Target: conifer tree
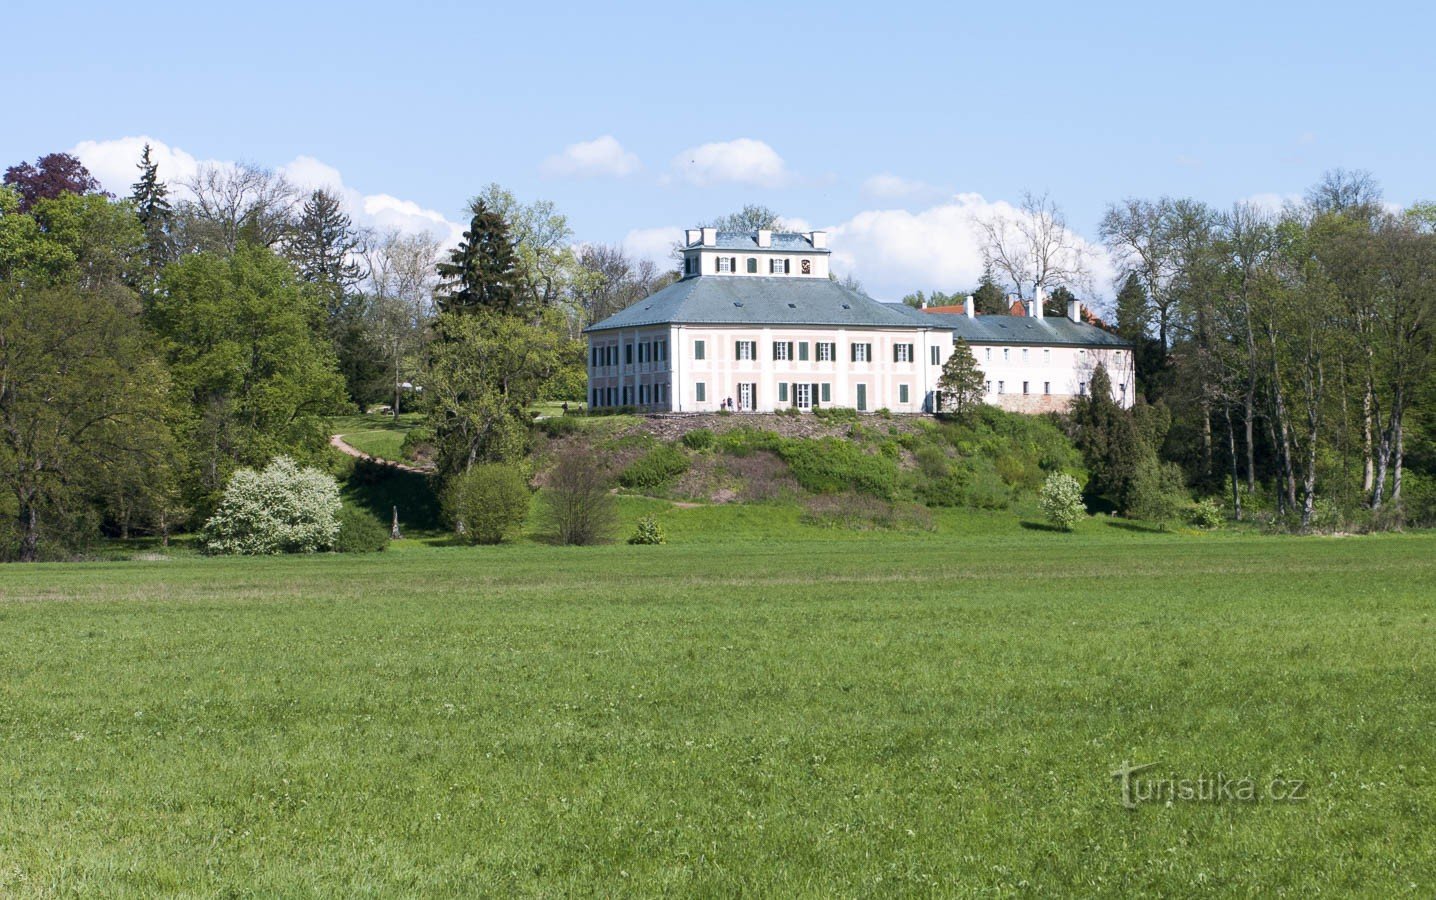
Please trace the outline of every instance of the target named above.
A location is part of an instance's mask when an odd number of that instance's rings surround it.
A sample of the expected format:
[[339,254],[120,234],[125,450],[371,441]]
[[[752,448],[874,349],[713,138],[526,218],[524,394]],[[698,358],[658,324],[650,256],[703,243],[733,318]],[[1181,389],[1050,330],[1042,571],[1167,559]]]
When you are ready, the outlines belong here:
[[508,314],[519,312],[514,249],[506,223],[500,214],[479,198],[473,203],[471,224],[459,245],[451,252],[449,261],[438,264],[437,270],[442,282],[436,301],[440,311],[460,313],[487,310]]
[[959,338],[955,341],[952,353],[944,364],[939,383],[943,410],[958,416],[968,415],[982,402],[985,391],[985,377],[965,340]]
[[996,281],[990,263],[985,268],[979,285],[973,295],[976,312],[985,315],[1001,315],[1008,313],[1008,305],[1006,299],[1006,293]]
[[303,204],[299,217],[292,227],[288,245],[288,254],[302,280],[314,284],[327,285],[346,292],[364,278],[364,272],[357,258],[364,252],[364,245],[349,216],[344,212],[341,200],[329,191],[321,189],[312,192]]
[[150,144],[145,144],[138,167],[141,171],[140,179],[133,185],[131,199],[134,203],[136,215],[142,225],[144,236],[142,255],[143,268],[151,285],[158,278],[161,270],[177,256],[172,231],[174,214],[168,198],[168,186],[157,176],[158,164],[152,160]]

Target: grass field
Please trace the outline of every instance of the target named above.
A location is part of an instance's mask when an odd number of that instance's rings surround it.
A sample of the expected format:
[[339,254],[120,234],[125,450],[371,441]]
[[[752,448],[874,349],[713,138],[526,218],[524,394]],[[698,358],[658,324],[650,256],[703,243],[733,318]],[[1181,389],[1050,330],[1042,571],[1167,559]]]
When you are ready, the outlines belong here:
[[392,417],[383,415],[357,415],[329,417],[328,422],[330,428],[355,449],[381,459],[398,460],[404,458],[401,449],[406,433],[422,421],[422,416],[417,414],[401,414],[396,421]]
[[[665,513],[675,543],[662,547],[556,548],[533,543],[474,549],[405,542],[388,554],[255,560],[205,559],[12,567],[0,571],[0,779],[0,895],[450,896],[495,895],[1279,895],[1431,896],[1436,889],[1436,535],[1311,538],[1161,534],[1096,520],[1071,537],[1023,527],[1010,515],[950,514],[931,535],[833,535],[759,508],[706,508]],[[1305,780],[1307,800],[1153,803],[1125,810],[1112,771],[1125,761],[1158,764],[1153,773]]]

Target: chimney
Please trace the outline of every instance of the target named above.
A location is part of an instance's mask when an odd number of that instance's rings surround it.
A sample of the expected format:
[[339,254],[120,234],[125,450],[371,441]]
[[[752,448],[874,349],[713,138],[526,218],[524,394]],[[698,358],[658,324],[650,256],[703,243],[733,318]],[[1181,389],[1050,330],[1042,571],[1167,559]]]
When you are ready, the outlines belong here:
[[685,233],[686,243],[688,246],[692,246],[698,243],[702,238],[702,229],[686,229]]
[[1043,291],[1040,285],[1035,288],[1031,316],[1039,320],[1043,320],[1043,306],[1044,300]]
[[767,248],[771,246],[771,239],[772,231],[767,229],[759,229],[757,233],[757,243],[760,248]]
[[717,229],[712,227],[703,227],[701,231],[702,242],[703,246],[707,247],[716,246],[716,241]]
[[975,308],[974,297],[971,295],[966,295],[964,302],[964,312],[967,318],[975,318]]
[[1081,323],[1081,304],[1078,299],[1074,298],[1068,301],[1067,308],[1067,316],[1073,323]]
[[826,232],[818,231],[810,232],[810,238],[813,248],[818,250],[827,249],[827,239]]

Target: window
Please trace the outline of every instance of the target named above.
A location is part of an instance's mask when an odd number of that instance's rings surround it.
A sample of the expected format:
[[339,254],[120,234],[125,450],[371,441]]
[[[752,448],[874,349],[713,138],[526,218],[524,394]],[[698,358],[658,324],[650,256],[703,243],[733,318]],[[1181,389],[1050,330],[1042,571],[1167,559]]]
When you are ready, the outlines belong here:
[[1029,393],[1029,381],[1022,381],[1022,393],[1025,395]]
[[746,261],[746,271],[751,274],[756,274],[758,270],[757,259],[749,256]]
[[655,341],[655,346],[657,350],[657,355],[656,360],[662,362],[667,360],[667,343],[666,339]]
[[812,273],[811,260],[803,259],[801,262],[801,273],[804,275],[811,275]]
[[736,359],[742,361],[753,361],[756,357],[756,341],[743,341],[741,340],[736,342],[735,346],[736,350]]
[[820,362],[833,362],[835,359],[835,343],[829,342],[818,342],[816,345],[816,359]]
[[798,342],[797,347],[798,352],[797,359],[800,361],[807,361],[809,358],[809,346],[808,342],[804,341],[802,342]]
[[986,361],[992,361],[992,348],[985,348],[985,357]]
[[705,402],[706,398],[706,384],[702,382],[697,382],[695,385],[695,398],[697,402]]
[[827,382],[820,385],[820,395],[822,404],[831,402],[831,386]]
[[872,346],[870,343],[853,343],[851,346],[851,358],[853,362],[871,362]]
[[1044,381],[1044,392],[1043,390],[1044,395],[1050,395],[1051,391],[1050,390],[1050,382]]
[[1003,348],[1003,358],[1005,362],[1010,359],[1010,348]]
[[720,273],[731,273],[734,267],[732,258],[722,257],[717,258],[717,267],[716,271]]
[[696,270],[697,260],[695,257],[690,256],[685,258],[684,267],[684,271],[686,275],[690,275],[694,274]]
[[788,274],[789,270],[789,260],[785,259],[770,259],[770,274]]
[[906,384],[899,384],[899,403],[906,404],[909,402],[909,386]]
[[1079,396],[1086,396],[1086,382],[1079,382]]
[[647,362],[649,358],[650,343],[649,345],[647,342],[638,344],[638,362],[641,364]]
[[1124,383],[1119,386],[1120,395],[1122,399],[1125,400],[1126,394],[1126,389],[1127,385]]
[[940,346],[932,346],[930,349],[930,360],[932,365],[939,365],[941,362],[941,350]]
[[1050,349],[1043,349],[1043,363],[1050,363]]
[[778,396],[778,402],[787,402],[788,398],[788,383],[784,382],[780,382],[777,386]]
[[696,360],[705,360],[705,340],[695,340],[694,347],[693,358]]
[[989,380],[985,382],[985,393],[990,394],[992,393],[992,382]]
[[798,408],[803,409],[809,409],[812,405],[813,389],[817,386],[806,383],[795,383],[793,386],[793,405]]
[[1005,391],[1005,381],[999,379],[997,393],[1002,395]]
[[900,343],[894,345],[894,362],[912,362],[914,354],[914,345],[911,343]]
[[793,342],[787,341],[775,341],[773,344],[773,359],[776,361],[787,361],[793,359]]
[[1021,352],[1022,360],[1025,364],[1028,360],[1029,352],[1027,348],[1023,348]]
[[634,345],[630,343],[625,345],[625,365],[633,365]]
[[632,386],[624,386],[622,389],[622,405],[627,406],[632,404]]

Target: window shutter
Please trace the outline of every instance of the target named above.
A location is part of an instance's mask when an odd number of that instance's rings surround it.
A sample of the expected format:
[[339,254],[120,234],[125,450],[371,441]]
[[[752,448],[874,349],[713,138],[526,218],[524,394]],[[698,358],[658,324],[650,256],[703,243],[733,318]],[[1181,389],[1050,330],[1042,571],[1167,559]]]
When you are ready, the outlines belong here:
[[855,362],[857,361],[858,353],[858,345],[854,343],[850,345],[850,361]]
[[810,404],[815,405],[819,402],[820,392],[820,386],[817,382],[810,385]]
[[831,396],[831,389],[829,383],[823,383],[821,386],[821,401],[825,403],[830,402]]
[[797,343],[798,351],[798,361],[807,361],[809,356],[809,346],[807,341]]
[[893,361],[897,363],[900,359],[901,351],[900,349],[901,345],[895,344],[893,348]]
[[794,342],[788,340],[787,345],[787,358],[792,361],[795,358],[794,353]]
[[778,398],[779,402],[786,402],[788,398],[788,383],[784,382],[780,382],[777,386],[778,390]]

